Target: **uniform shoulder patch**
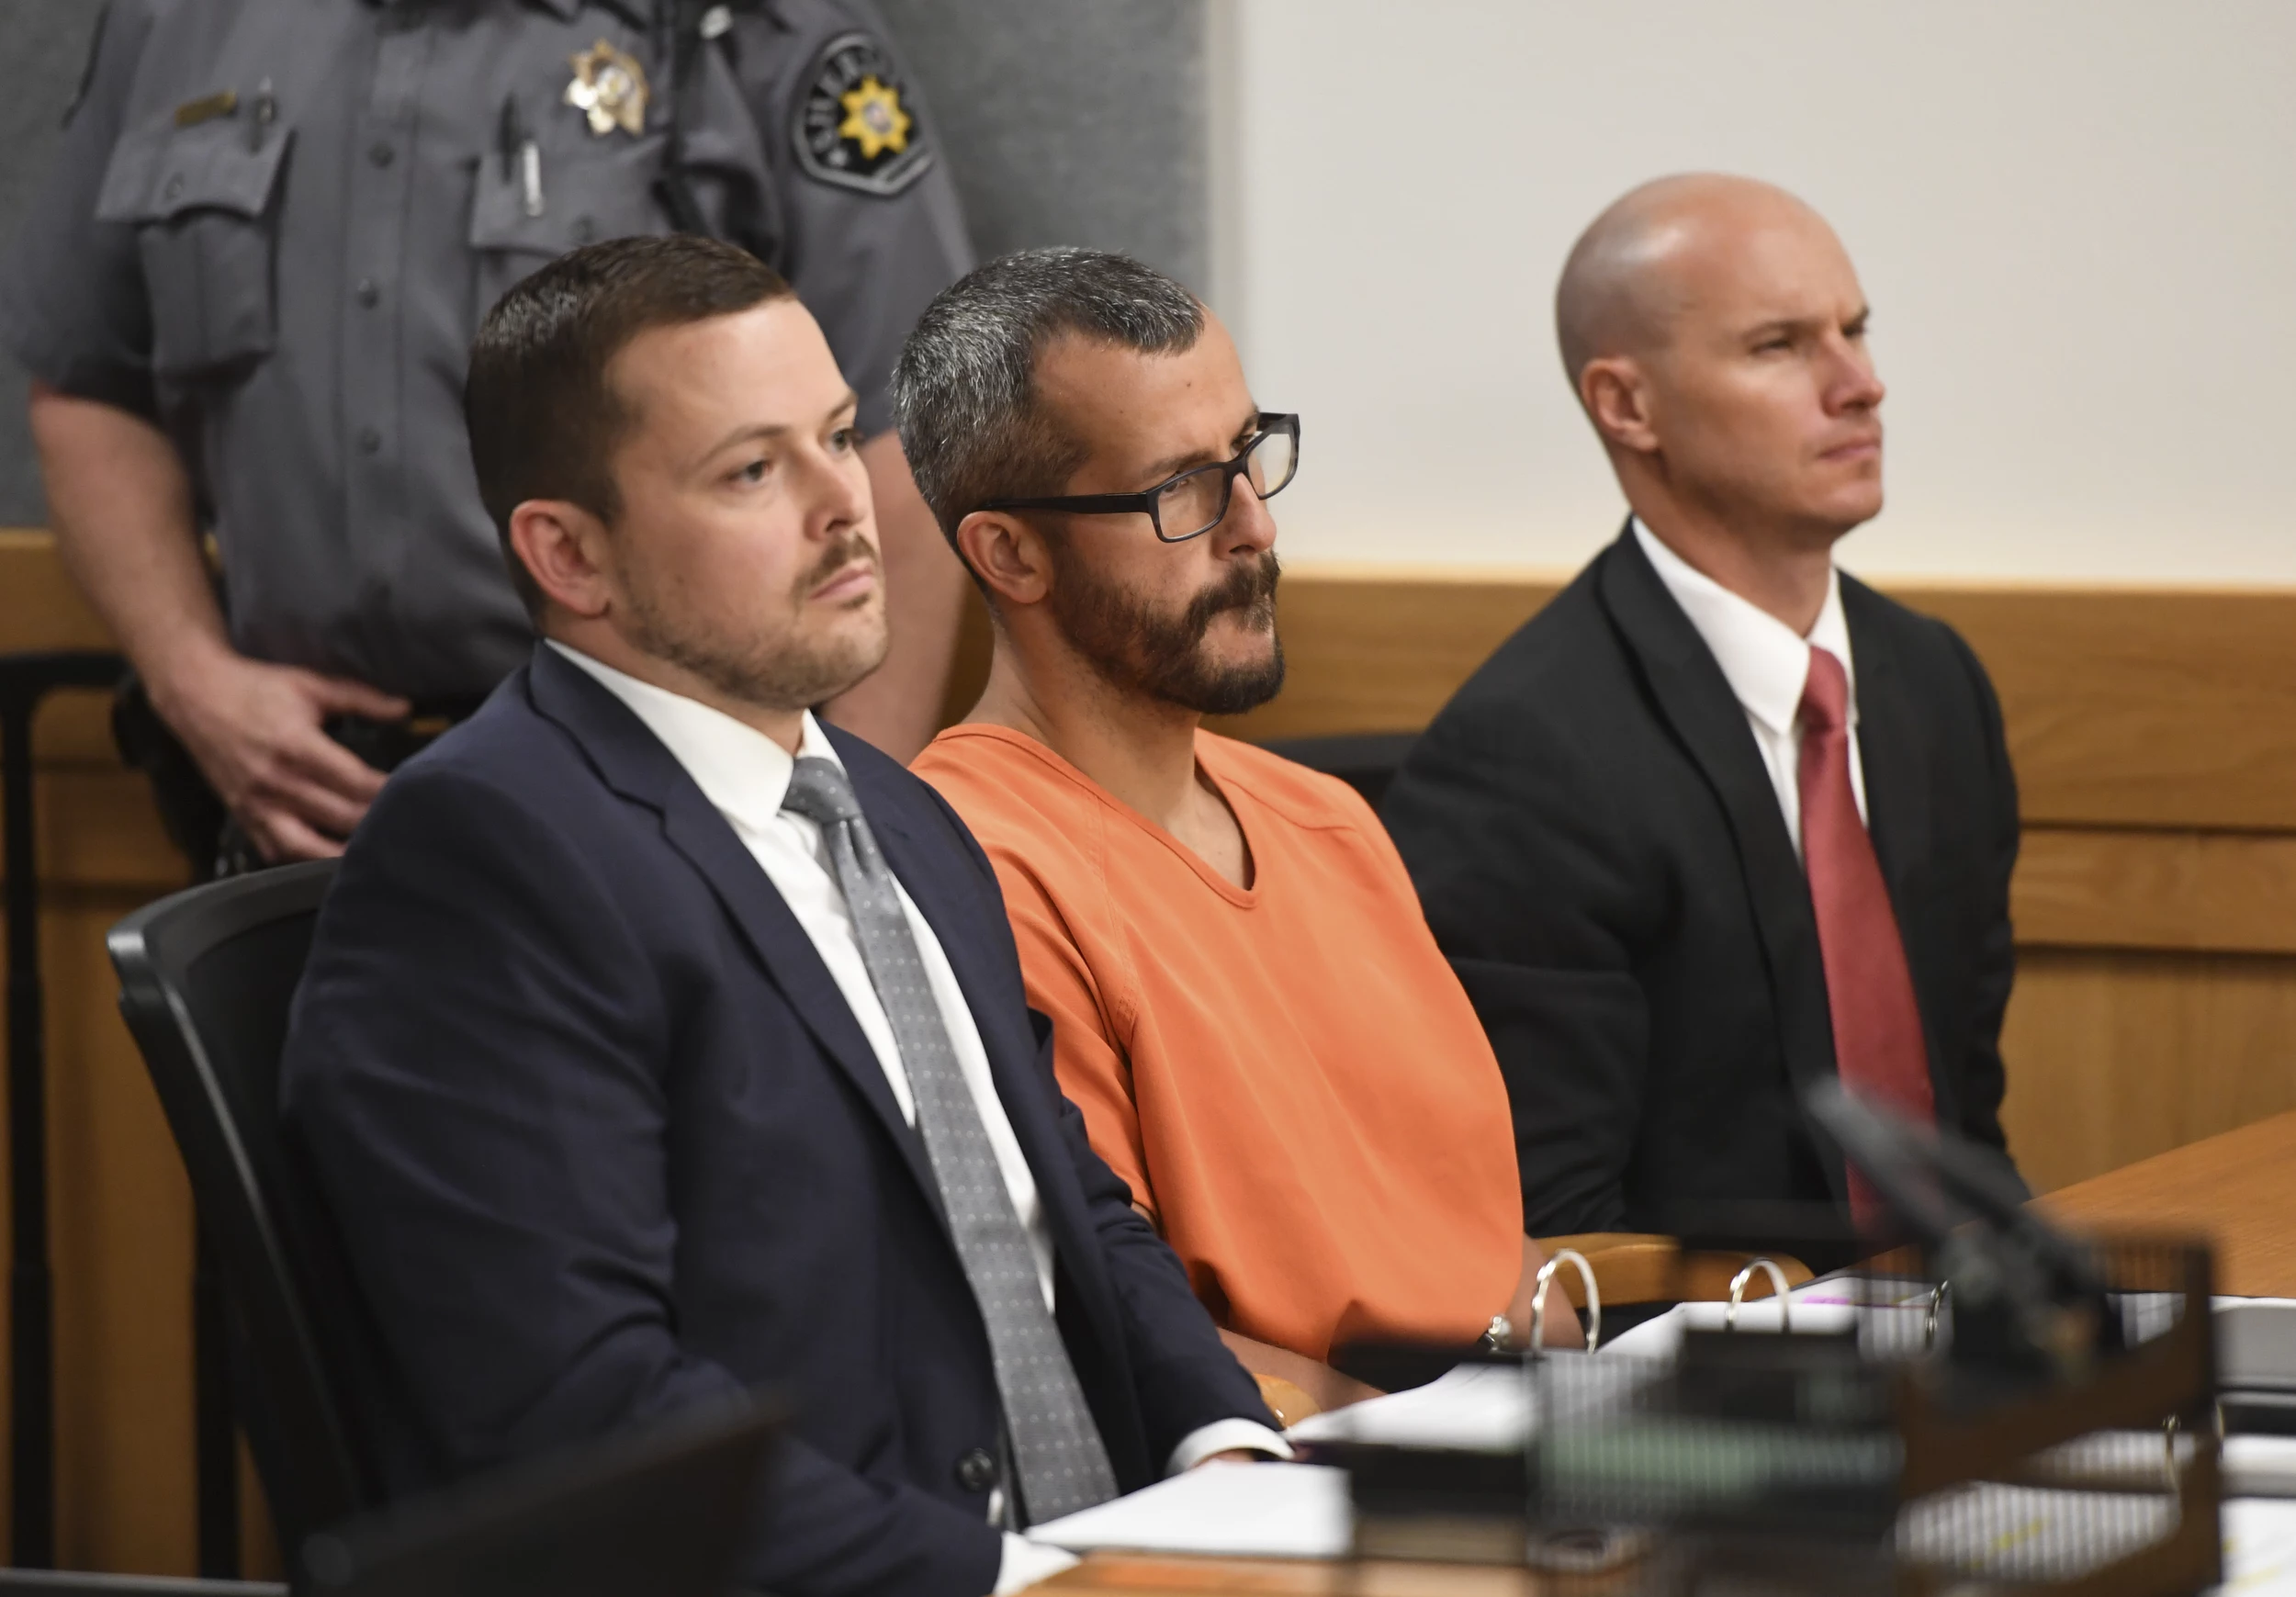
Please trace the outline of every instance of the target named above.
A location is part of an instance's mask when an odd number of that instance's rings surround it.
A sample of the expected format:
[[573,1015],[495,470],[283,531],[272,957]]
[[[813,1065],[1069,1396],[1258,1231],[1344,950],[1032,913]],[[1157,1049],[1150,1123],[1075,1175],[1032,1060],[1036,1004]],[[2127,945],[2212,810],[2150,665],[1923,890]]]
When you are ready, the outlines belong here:
[[792,117],[792,138],[798,163],[808,175],[824,183],[884,197],[903,192],[930,169],[934,156],[907,87],[884,45],[867,32],[852,31],[829,40],[806,73]]

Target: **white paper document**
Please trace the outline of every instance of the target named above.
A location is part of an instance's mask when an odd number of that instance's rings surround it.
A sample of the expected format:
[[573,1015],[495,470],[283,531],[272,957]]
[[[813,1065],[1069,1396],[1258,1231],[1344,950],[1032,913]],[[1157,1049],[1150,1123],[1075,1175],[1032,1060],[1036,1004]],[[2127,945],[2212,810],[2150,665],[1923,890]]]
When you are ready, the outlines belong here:
[[2214,1302],[2220,1381],[2223,1386],[2296,1392],[2296,1299],[2234,1299],[2220,1297]]
[[1522,1370],[1514,1366],[1460,1366],[1427,1386],[1397,1392],[1303,1420],[1286,1434],[1299,1442],[1349,1442],[1417,1447],[1441,1447],[1498,1452],[1517,1450],[1526,1443],[1530,1414],[1529,1391]]
[[1075,1552],[1106,1549],[1278,1558],[1331,1559],[1345,1557],[1353,1542],[1346,1474],[1340,1469],[1307,1465],[1217,1462],[1205,1465],[1122,1498],[1030,1528],[1029,1539]]
[[2296,1499],[2296,1437],[2267,1434],[2234,1434],[2225,1437],[2222,1453],[2226,1496]]
[[[1862,1325],[1868,1351],[1881,1355],[1918,1353],[1925,1344],[1930,1318],[1927,1289],[1896,1294],[1885,1284],[1879,1289],[1885,1295],[1876,1300],[1860,1300],[1858,1285],[1840,1279],[1822,1279],[1803,1285],[1789,1294],[1784,1317],[1793,1331],[1837,1333]],[[1685,1326],[1715,1332],[1728,1328],[1757,1333],[1781,1331],[1781,1306],[1774,1297],[1743,1302],[1734,1316],[1723,1302],[1686,1302],[1604,1343],[1598,1355],[1669,1360],[1678,1354]]]
[[2222,1527],[2224,1535],[2223,1584],[2216,1590],[2228,1597],[2296,1597],[2296,1503],[2266,1500],[2234,1500],[2223,1504]]

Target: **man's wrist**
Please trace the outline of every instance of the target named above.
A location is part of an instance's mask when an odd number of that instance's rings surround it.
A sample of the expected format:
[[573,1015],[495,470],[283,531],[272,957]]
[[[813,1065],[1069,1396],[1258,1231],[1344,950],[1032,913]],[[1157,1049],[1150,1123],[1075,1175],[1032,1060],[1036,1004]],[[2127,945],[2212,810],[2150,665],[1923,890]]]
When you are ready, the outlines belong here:
[[1213,1422],[1187,1434],[1174,1449],[1166,1463],[1166,1477],[1180,1474],[1217,1454],[1235,1450],[1250,1451],[1280,1460],[1293,1459],[1295,1452],[1282,1435],[1255,1421],[1237,1417]]
[[136,650],[136,665],[154,708],[172,723],[174,714],[197,696],[198,687],[242,659],[226,640],[195,635],[172,641],[166,647]]

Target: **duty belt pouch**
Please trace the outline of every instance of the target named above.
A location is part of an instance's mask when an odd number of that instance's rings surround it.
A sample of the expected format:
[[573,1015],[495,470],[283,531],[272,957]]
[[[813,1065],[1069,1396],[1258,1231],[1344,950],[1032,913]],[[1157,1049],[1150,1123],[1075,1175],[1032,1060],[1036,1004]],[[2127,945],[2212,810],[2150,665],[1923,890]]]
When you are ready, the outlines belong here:
[[213,103],[236,107],[184,125],[178,113],[162,113],[122,137],[106,171],[95,214],[99,221],[135,227],[152,316],[152,370],[163,378],[208,378],[238,375],[273,351],[276,340],[275,273],[276,193],[292,132],[262,121],[230,96],[218,96]]
[[114,741],[125,763],[143,772],[150,782],[164,831],[193,869],[195,880],[207,881],[213,873],[228,811],[182,743],[159,716],[140,677],[131,669],[116,688],[111,721]]

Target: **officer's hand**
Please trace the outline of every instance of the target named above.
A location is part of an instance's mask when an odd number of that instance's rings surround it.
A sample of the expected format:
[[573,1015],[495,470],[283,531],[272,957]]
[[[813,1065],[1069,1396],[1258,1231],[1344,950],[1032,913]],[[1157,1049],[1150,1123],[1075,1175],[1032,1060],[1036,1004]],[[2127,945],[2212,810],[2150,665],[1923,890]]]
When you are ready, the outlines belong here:
[[385,779],[325,733],[322,721],[338,713],[391,721],[408,715],[410,704],[362,683],[224,653],[167,681],[152,680],[154,705],[181,738],[261,854],[272,862],[337,856]]

